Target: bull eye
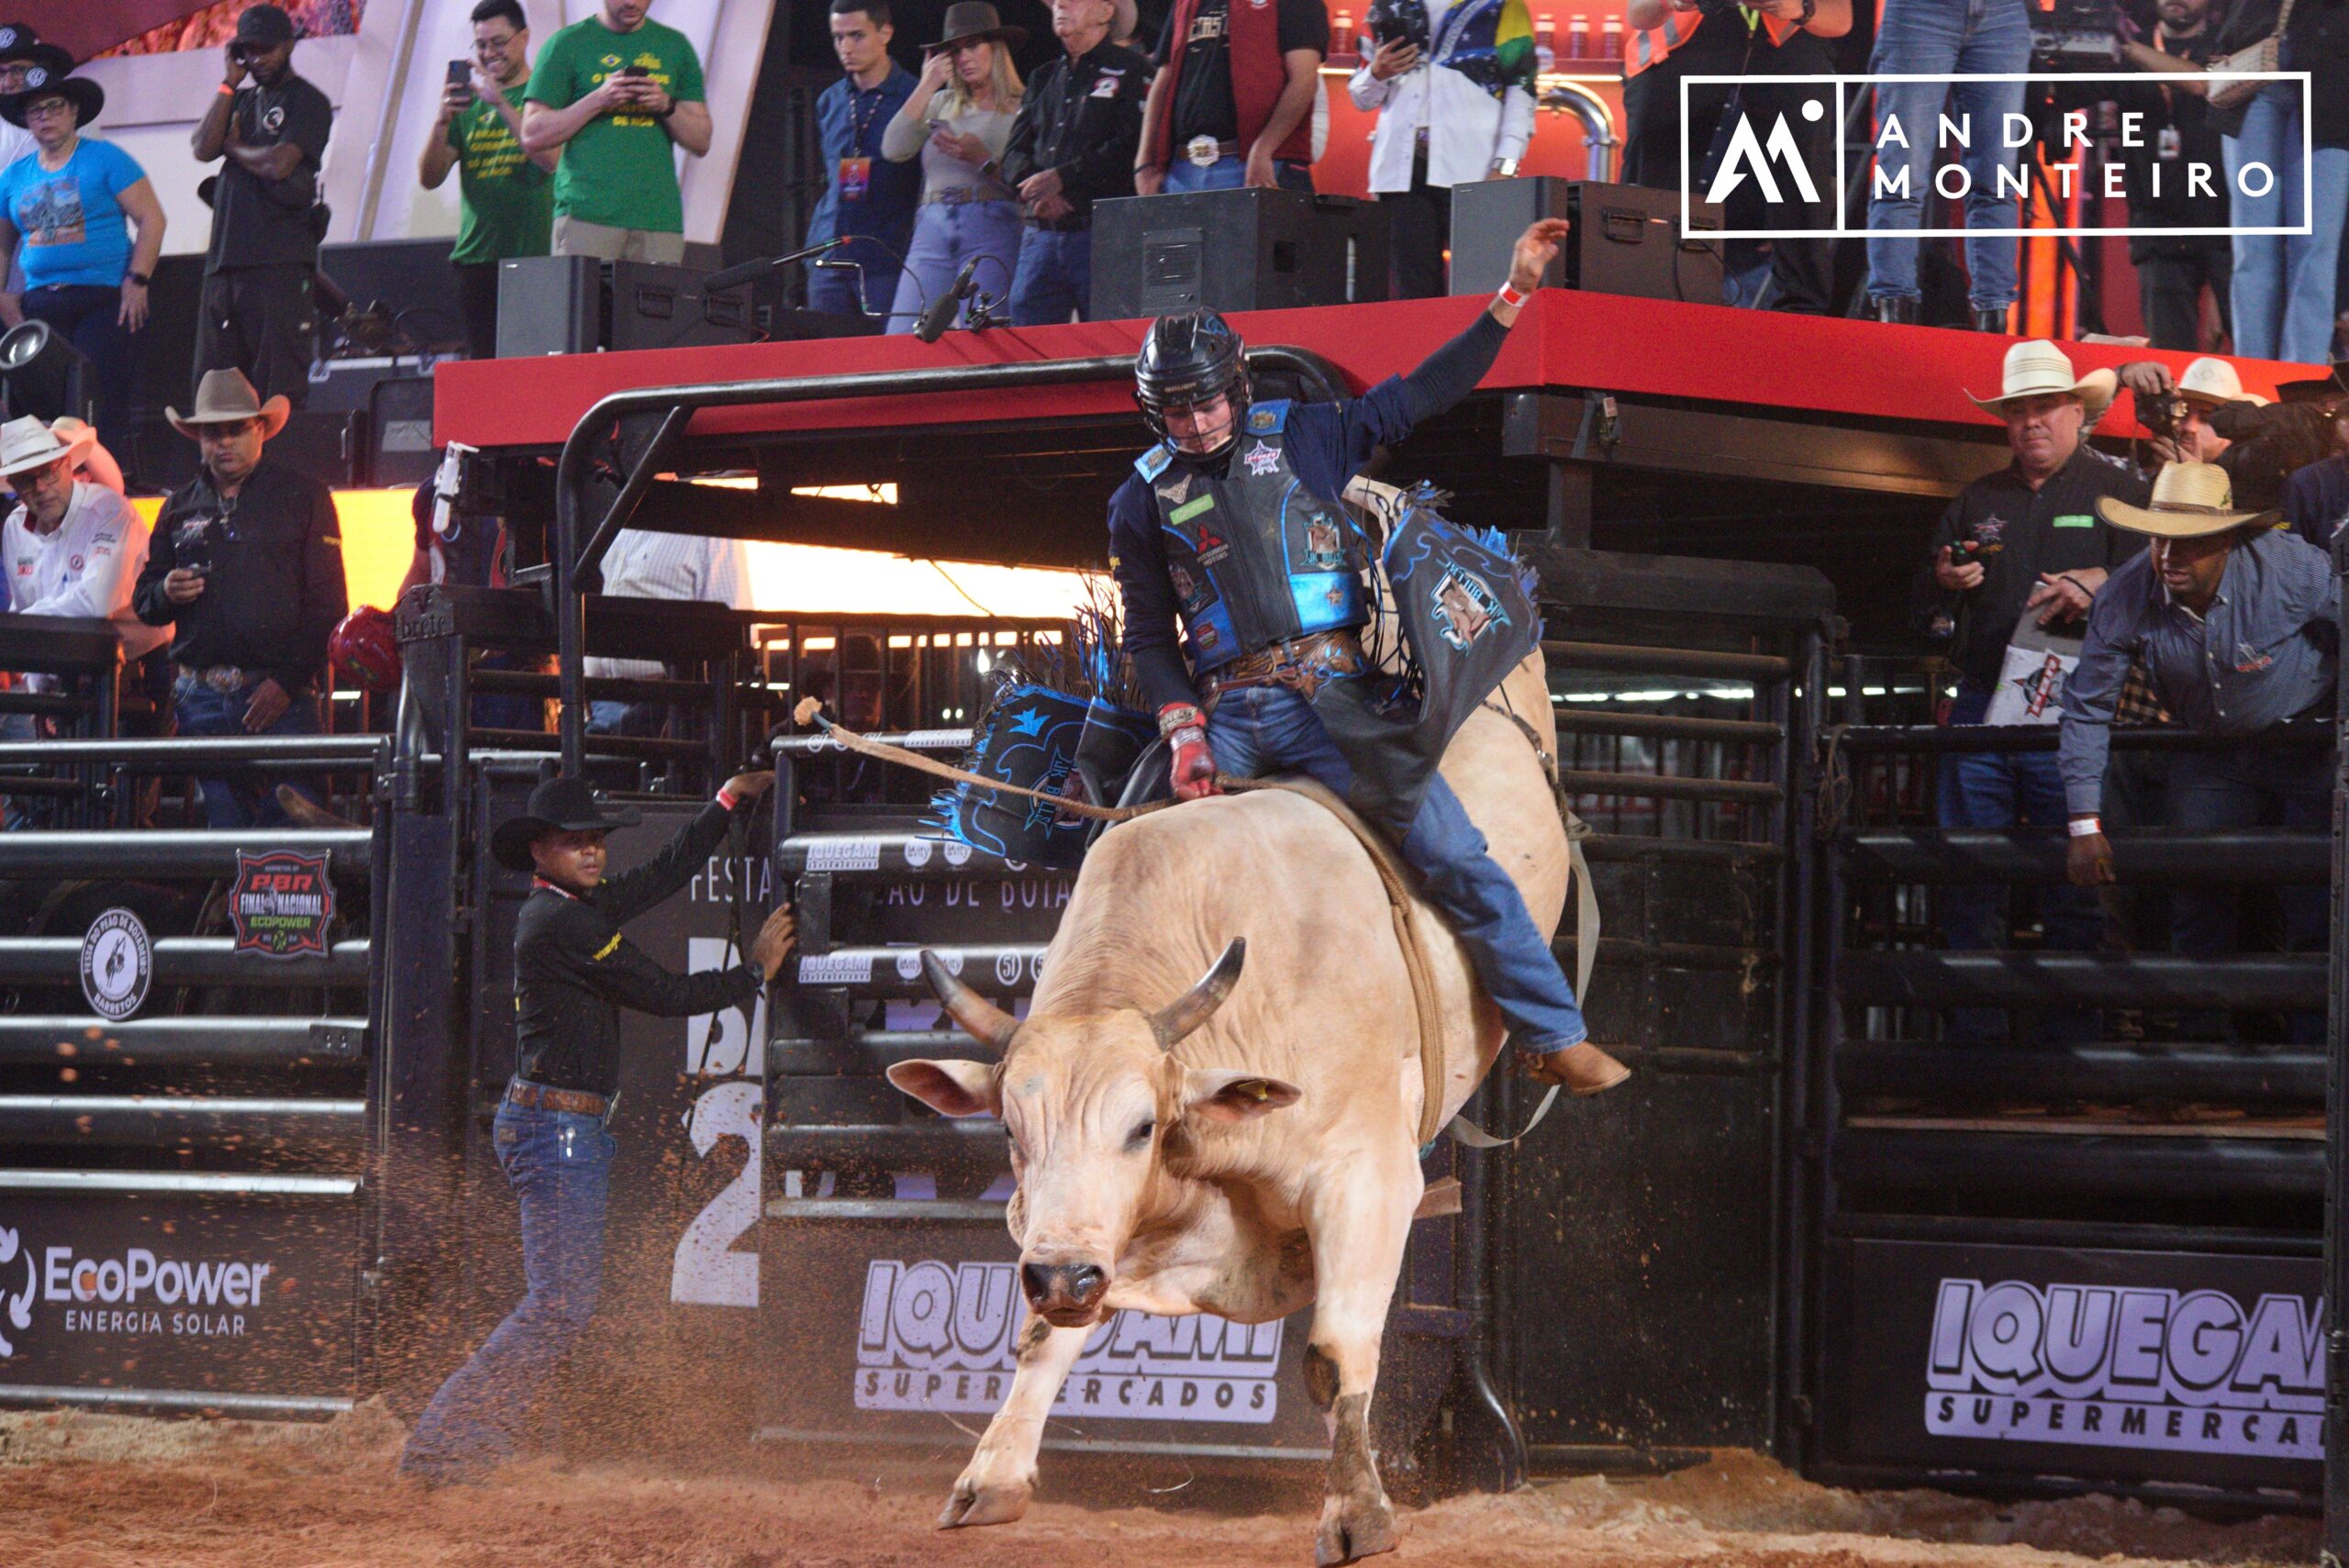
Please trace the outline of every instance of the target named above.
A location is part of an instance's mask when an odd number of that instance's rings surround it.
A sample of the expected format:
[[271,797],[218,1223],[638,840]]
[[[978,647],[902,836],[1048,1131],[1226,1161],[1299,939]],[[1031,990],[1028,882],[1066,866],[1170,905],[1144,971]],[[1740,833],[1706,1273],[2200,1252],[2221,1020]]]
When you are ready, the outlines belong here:
[[1155,1128],[1154,1119],[1145,1119],[1135,1128],[1129,1137],[1129,1148],[1137,1150],[1148,1144],[1153,1135]]

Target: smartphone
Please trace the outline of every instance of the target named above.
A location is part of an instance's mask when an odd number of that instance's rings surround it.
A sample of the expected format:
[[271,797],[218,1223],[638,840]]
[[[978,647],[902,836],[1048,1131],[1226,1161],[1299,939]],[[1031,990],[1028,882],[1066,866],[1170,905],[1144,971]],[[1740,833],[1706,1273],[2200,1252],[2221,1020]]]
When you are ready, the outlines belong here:
[[617,74],[630,78],[642,78],[650,75],[647,68],[639,64],[629,64],[622,68]]
[[464,60],[451,60],[447,67],[447,82],[450,86],[464,89],[468,98],[473,96],[471,82],[471,62]]

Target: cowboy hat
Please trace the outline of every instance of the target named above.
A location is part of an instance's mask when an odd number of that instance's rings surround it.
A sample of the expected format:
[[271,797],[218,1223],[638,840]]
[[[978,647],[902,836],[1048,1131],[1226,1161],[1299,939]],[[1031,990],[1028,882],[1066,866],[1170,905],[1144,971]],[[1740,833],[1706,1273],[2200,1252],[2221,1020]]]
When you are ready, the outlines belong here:
[[0,117],[19,128],[27,127],[30,104],[39,97],[61,96],[71,103],[76,112],[76,128],[90,125],[102,112],[106,99],[103,88],[91,79],[53,71],[47,63],[36,63],[27,70],[24,88],[17,94],[0,97]]
[[526,813],[499,824],[492,833],[492,857],[507,869],[527,873],[534,870],[529,846],[541,836],[560,832],[604,832],[637,825],[641,816],[633,806],[608,812],[586,781],[571,775],[542,781],[530,794]]
[[2227,471],[2212,463],[2172,462],[2165,465],[2155,478],[2149,507],[2138,507],[2111,497],[2099,497],[2096,509],[2107,523],[2126,530],[2162,538],[2179,539],[2206,537],[2246,526],[2270,526],[2281,516],[2277,511],[2243,512],[2235,510]]
[[2115,372],[2108,368],[2091,371],[2086,377],[2076,377],[2070,360],[2054,342],[2039,339],[2014,343],[2006,352],[2002,367],[2001,392],[1987,398],[1968,392],[1966,395],[1985,411],[1999,415],[2009,401],[2050,395],[2076,395],[2091,420],[2113,401],[2119,381]]
[[2206,356],[2191,361],[2176,382],[2176,390],[2178,396],[2207,406],[2240,401],[2261,406],[2268,406],[2269,399],[2245,391],[2234,366],[2227,360]]
[[2316,403],[2332,401],[2349,394],[2349,360],[2337,360],[2332,362],[2330,373],[2324,376],[2282,383],[2277,386],[2278,401],[2286,403]]
[[0,62],[25,61],[48,67],[53,75],[62,76],[72,69],[74,61],[70,52],[56,45],[42,42],[33,28],[20,21],[0,23]]
[[60,420],[56,428],[30,416],[0,424],[0,479],[63,459],[71,464],[81,461],[95,444],[95,430],[77,420]]
[[946,9],[940,40],[924,46],[924,53],[931,53],[971,39],[996,39],[1014,49],[1026,39],[1027,30],[1020,26],[1002,24],[995,6],[985,0],[957,0]]
[[194,439],[198,433],[195,427],[258,418],[264,424],[263,439],[273,439],[283,429],[290,416],[290,401],[281,394],[262,402],[243,373],[231,368],[207,371],[198,385],[193,411],[184,416],[173,408],[166,407],[167,421],[183,435]]

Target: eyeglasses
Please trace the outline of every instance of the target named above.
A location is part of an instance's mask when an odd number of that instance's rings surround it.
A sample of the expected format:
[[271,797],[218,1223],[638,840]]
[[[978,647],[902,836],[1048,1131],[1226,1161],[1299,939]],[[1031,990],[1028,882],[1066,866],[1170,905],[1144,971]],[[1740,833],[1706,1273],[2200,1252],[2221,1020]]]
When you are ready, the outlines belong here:
[[27,120],[70,117],[75,114],[74,106],[68,100],[61,98],[50,98],[38,101],[26,106],[24,112]]
[[484,57],[501,53],[519,37],[518,33],[510,32],[499,38],[477,39],[474,44],[474,51],[477,56]]
[[6,484],[19,495],[37,489],[41,489],[69,478],[66,462],[61,458],[33,468],[21,471],[7,476]]

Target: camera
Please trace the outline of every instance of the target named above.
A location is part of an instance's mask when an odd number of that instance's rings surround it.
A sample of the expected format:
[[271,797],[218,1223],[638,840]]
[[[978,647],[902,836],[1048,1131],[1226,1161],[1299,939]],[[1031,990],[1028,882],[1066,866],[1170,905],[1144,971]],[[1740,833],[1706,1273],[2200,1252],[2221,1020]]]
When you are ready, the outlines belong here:
[[1741,8],[1742,0],[1698,0],[1698,8],[1701,17],[1709,19],[1732,16]]
[[2156,437],[2175,442],[2190,410],[2186,399],[2174,389],[2157,397],[2137,396],[2136,410],[2139,421]]
[[1398,41],[1408,44],[1425,53],[1431,45],[1430,24],[1423,0],[1373,0],[1364,16],[1364,24],[1376,45],[1381,46]]

